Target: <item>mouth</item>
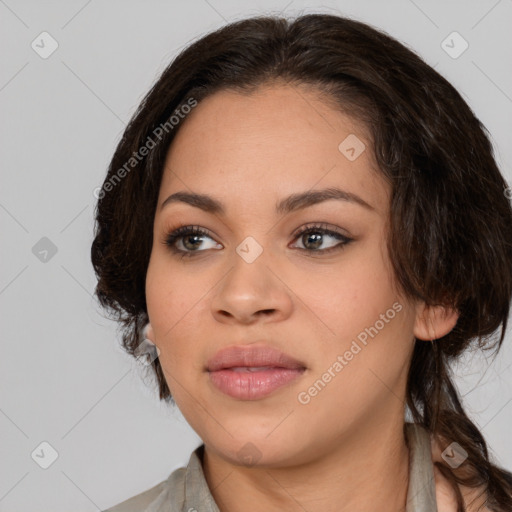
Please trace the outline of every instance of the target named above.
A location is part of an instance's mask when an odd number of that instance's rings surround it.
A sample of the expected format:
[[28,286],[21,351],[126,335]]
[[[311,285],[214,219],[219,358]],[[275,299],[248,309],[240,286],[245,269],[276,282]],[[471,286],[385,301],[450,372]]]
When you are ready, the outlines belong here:
[[225,368],[226,370],[230,370],[236,372],[259,372],[274,369],[287,369],[285,368],[280,367],[264,366],[259,367],[251,366],[240,366],[242,367],[237,367]]
[[258,400],[266,397],[283,387],[298,379],[305,371],[305,369],[295,369],[276,367],[233,367],[209,372],[209,379],[216,389],[229,396],[241,400]]
[[303,369],[307,366],[302,362],[268,345],[254,343],[249,345],[230,346],[220,350],[211,358],[207,362],[206,370],[212,372],[224,369],[235,368],[241,369],[246,368],[270,368]]
[[301,377],[306,370],[306,366],[301,362],[267,345],[256,345],[248,346],[231,346],[220,351],[209,361],[206,369],[208,373],[210,382],[214,385],[215,389],[230,397],[242,400],[257,400],[266,397]]

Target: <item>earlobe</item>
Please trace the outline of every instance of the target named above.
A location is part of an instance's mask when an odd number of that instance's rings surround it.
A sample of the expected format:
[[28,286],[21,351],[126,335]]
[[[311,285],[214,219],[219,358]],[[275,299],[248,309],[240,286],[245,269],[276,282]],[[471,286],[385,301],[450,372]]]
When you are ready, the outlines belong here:
[[151,324],[148,322],[144,327],[142,331],[142,339],[141,341],[134,351],[133,355],[145,365],[150,364],[158,358],[160,354],[160,349],[156,346],[154,333]]
[[459,317],[458,311],[454,308],[441,306],[427,306],[423,304],[418,307],[414,328],[414,336],[419,339],[424,340],[433,340],[441,338],[450,332],[455,326]]
[[143,335],[143,339],[146,339],[155,344],[154,333],[153,329],[150,323],[148,322],[145,326],[142,333]]

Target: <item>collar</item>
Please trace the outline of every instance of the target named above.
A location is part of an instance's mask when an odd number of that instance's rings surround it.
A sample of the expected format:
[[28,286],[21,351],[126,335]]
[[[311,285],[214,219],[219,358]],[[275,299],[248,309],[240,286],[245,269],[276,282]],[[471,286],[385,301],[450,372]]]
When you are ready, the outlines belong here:
[[[177,469],[168,477],[166,489],[146,510],[146,512],[192,512],[196,511],[207,512],[220,512],[209,489],[203,470],[202,463],[204,452],[204,444],[202,444],[192,452],[187,467]],[[409,481],[407,495],[406,512],[438,512],[436,498],[430,436],[426,428],[419,424],[406,422],[404,426],[404,432],[409,451]]]

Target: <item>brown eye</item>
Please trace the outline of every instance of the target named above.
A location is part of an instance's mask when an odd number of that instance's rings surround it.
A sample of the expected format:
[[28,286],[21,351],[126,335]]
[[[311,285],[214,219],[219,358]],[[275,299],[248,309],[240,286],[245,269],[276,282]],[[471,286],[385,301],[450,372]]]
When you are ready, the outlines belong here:
[[[310,253],[317,253],[321,255],[329,253],[333,251],[340,250],[346,245],[354,240],[334,230],[325,228],[319,225],[305,227],[295,234],[295,240],[300,240],[303,246],[297,249]],[[221,244],[213,243],[210,247],[202,248],[206,238],[215,242],[205,229],[195,226],[183,226],[173,231],[166,236],[164,243],[170,248],[172,252],[183,257],[193,256],[199,253],[205,252],[205,249],[222,248]],[[338,241],[335,245],[326,248],[322,248],[329,238]]]
[[[182,254],[182,256],[190,256],[198,252],[202,252],[204,251],[199,249],[204,242],[204,238],[209,238],[212,240],[207,231],[201,228],[193,226],[183,226],[168,234],[165,240],[165,244],[170,247],[173,252]],[[184,249],[177,247],[180,243]]]
[[[333,251],[342,249],[346,245],[352,241],[353,239],[335,231],[318,226],[307,226],[296,234],[296,239],[299,239],[302,243],[304,247],[299,247],[299,249],[313,253],[313,252],[321,254],[329,253]],[[321,248],[328,238],[334,239],[339,242],[333,246],[325,248]]]

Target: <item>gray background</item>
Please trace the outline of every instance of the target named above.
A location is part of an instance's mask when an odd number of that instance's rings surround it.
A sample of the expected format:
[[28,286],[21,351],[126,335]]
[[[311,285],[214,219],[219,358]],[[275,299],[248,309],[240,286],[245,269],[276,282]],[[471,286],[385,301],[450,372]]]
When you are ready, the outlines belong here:
[[[105,318],[92,297],[95,280],[89,256],[93,224],[94,189],[102,183],[111,154],[125,126],[145,92],[182,46],[227,22],[261,13],[340,12],[383,29],[412,48],[454,84],[490,131],[498,162],[511,183],[512,83],[511,0],[435,1],[414,0],[321,2],[196,0],[182,2],[109,0],[35,1],[0,0],[0,36],[3,62],[0,72],[2,186],[0,194],[0,222],[2,230],[2,263],[0,271],[0,305],[2,309],[2,356],[0,360],[0,511],[94,511],[115,504],[158,483],[183,464],[200,441],[179,413],[160,403],[139,365],[121,350],[115,324]],[[457,369],[457,382],[469,414],[483,432],[496,459],[512,470],[512,353],[509,333],[502,351],[494,363],[479,353],[466,356]],[[456,59],[446,53],[440,43],[455,30],[469,43],[469,48]],[[58,452],[58,459],[47,469],[42,469],[30,455],[45,440]],[[60,46],[45,60],[30,47],[43,30],[49,32]],[[48,245],[50,240],[58,252],[39,253]]]

